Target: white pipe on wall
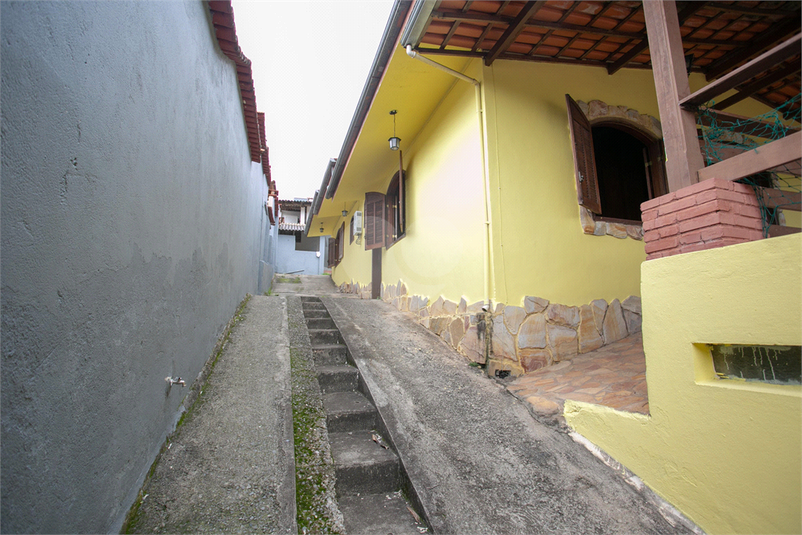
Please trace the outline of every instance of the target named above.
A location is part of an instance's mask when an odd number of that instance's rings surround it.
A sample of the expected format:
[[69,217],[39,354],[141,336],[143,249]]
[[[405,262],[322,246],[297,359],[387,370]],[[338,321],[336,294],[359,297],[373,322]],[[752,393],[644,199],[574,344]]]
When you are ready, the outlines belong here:
[[447,73],[459,79],[474,84],[476,108],[479,123],[482,175],[484,190],[485,226],[485,239],[483,240],[484,284],[485,304],[490,307],[495,292],[492,277],[493,270],[492,233],[490,195],[490,190],[488,174],[486,169],[487,159],[485,144],[486,136],[486,130],[483,115],[481,85],[479,81],[421,55],[412,49],[412,45],[406,44],[406,52],[410,57]]

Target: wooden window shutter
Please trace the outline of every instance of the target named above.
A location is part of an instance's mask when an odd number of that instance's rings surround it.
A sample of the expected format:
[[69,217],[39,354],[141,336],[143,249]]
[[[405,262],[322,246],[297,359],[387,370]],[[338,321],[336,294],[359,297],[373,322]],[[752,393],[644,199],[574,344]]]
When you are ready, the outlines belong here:
[[576,176],[578,201],[580,205],[597,214],[601,214],[601,209],[598,179],[596,170],[591,127],[587,118],[575,101],[566,93],[566,97]]
[[384,243],[385,247],[390,247],[394,241],[394,228],[395,226],[394,221],[395,211],[393,205],[395,198],[388,190],[388,194],[385,197],[385,218],[384,229],[385,233],[384,238]]
[[349,232],[350,234],[350,239],[349,243],[353,244],[355,237],[354,230],[354,216],[352,216],[350,220],[349,226],[350,226]]
[[375,192],[367,192],[365,195],[364,220],[364,230],[365,250],[381,248],[384,243],[385,231],[385,195]]
[[337,234],[336,240],[337,246],[337,262],[341,261],[344,255],[344,222],[343,222]]
[[336,241],[333,237],[328,239],[327,263],[327,267],[333,267],[335,264],[336,245]]

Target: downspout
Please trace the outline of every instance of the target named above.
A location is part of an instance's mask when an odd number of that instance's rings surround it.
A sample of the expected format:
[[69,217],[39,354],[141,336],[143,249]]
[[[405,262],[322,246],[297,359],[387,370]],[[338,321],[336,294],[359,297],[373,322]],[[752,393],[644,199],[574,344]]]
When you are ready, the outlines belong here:
[[483,242],[483,262],[485,303],[488,308],[488,312],[492,312],[490,308],[494,294],[494,284],[492,278],[492,264],[493,260],[490,194],[490,188],[487,167],[487,158],[485,145],[486,135],[486,130],[482,106],[481,83],[476,80],[446,66],[431,60],[414,51],[411,44],[406,44],[406,52],[411,57],[447,73],[459,79],[474,84],[476,109],[479,125],[482,175],[484,190],[485,228],[485,236]]

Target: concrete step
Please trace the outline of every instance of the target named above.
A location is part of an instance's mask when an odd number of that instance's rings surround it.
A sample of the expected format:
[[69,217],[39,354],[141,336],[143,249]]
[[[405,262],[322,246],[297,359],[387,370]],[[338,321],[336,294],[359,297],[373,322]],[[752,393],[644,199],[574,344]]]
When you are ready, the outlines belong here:
[[315,365],[318,366],[346,364],[347,360],[347,346],[343,344],[325,344],[321,345],[313,345],[311,349],[314,359]]
[[392,533],[394,535],[419,535],[418,527],[423,527],[423,523],[418,523],[408,509],[408,504],[399,491],[391,493],[367,494],[341,496],[337,502],[342,513],[346,532],[350,535],[368,535]]
[[336,329],[336,325],[333,320],[329,317],[325,318],[311,318],[307,317],[306,320],[307,328],[313,330]]
[[316,365],[316,372],[321,391],[324,394],[335,392],[351,392],[357,390],[358,386],[359,373],[357,368],[353,366],[345,364],[346,365]]
[[365,430],[366,431],[374,429],[378,426],[378,413],[374,406],[361,393],[353,392],[335,392],[322,395],[324,407],[327,414],[327,430],[331,433]]
[[310,340],[312,346],[321,345],[341,344],[343,341],[339,331],[336,329],[308,329]]
[[313,296],[300,296],[301,301],[303,305],[307,304],[308,303],[321,303],[321,301],[319,297]]
[[302,308],[304,312],[311,310],[326,310],[325,305],[320,301],[311,301],[302,303]]
[[308,309],[303,311],[305,319],[316,318],[330,318],[329,312],[325,309]]
[[329,432],[332,458],[335,468],[337,492],[339,496],[393,492],[399,489],[401,484],[399,462],[397,456],[392,450],[384,448],[372,440],[372,431]]

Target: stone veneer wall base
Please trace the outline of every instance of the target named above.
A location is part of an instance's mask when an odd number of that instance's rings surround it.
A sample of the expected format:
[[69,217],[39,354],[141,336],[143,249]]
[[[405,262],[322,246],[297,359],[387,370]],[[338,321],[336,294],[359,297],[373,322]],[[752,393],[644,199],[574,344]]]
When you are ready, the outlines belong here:
[[[617,298],[611,302],[599,299],[578,307],[552,303],[539,297],[527,296],[521,306],[498,304],[491,310],[481,301],[469,305],[464,297],[458,303],[439,297],[431,303],[427,296],[408,295],[404,282],[400,281],[394,285],[381,285],[381,299],[402,311],[414,315],[419,323],[439,336],[461,354],[472,362],[486,366],[488,374],[492,376],[498,371],[508,371],[515,376],[570,359],[577,355],[589,352],[640,331],[642,322],[640,297],[630,296],[621,303]],[[357,294],[364,299],[371,299],[370,285],[365,286],[351,282],[340,285],[340,292]]]

